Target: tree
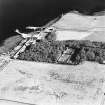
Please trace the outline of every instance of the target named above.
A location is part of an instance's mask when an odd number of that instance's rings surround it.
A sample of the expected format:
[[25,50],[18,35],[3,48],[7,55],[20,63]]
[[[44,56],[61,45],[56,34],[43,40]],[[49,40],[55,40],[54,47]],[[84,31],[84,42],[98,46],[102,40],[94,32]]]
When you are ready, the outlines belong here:
[[84,48],[82,48],[79,53],[81,63],[82,62],[86,60],[86,54]]
[[95,61],[95,56],[94,52],[89,50],[86,54],[86,59],[89,61]]

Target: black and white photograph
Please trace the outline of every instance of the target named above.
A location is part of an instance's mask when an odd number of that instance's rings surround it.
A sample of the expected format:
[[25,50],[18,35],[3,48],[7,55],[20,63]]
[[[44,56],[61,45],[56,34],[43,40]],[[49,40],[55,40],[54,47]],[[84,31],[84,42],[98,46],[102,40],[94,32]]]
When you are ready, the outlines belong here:
[[0,105],[105,105],[105,0],[0,0]]

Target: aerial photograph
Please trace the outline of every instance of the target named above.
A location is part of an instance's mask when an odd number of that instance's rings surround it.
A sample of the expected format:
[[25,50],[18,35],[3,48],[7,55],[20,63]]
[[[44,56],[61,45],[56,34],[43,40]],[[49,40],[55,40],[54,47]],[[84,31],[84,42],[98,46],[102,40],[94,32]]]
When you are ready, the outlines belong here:
[[105,105],[105,0],[0,0],[0,105]]

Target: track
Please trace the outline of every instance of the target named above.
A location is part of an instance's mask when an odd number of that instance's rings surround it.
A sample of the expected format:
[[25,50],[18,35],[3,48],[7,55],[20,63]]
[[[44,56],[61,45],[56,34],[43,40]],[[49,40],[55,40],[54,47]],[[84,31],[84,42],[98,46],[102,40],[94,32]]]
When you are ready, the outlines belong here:
[[[16,101],[5,99],[0,99],[0,101],[7,103],[10,103],[10,102],[14,104],[15,105],[15,104],[19,104],[20,105],[20,104],[25,105],[35,105],[37,104],[33,104],[22,102]],[[7,104],[9,105],[11,104]]]

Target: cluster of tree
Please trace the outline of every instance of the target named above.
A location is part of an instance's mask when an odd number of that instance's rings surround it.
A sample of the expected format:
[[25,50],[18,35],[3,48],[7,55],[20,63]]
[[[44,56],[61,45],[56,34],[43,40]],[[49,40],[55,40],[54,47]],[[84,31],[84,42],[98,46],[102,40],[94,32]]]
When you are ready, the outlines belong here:
[[32,61],[41,62],[45,62],[54,63],[56,61],[56,57],[58,53],[58,52],[57,48],[58,50],[57,45],[56,47],[53,43],[46,41],[39,41],[41,42],[37,42],[35,43],[37,44],[28,46],[24,52],[19,54],[19,55],[18,59]]
[[78,61],[79,59],[80,62],[87,61],[92,61],[96,62],[103,63],[103,62],[105,59],[105,49],[96,48],[86,47],[82,47],[76,57],[76,60],[74,61]]
[[103,62],[105,59],[105,43],[99,42],[83,41],[68,40],[66,41],[40,41],[35,43],[37,44],[28,46],[24,52],[19,54],[19,55],[18,59],[23,60],[33,61],[40,62],[59,63],[60,62],[57,62],[58,57],[63,54],[64,51],[68,48],[70,49],[72,53],[69,54],[71,54],[70,57],[67,62],[62,62],[65,64],[79,64],[80,62],[87,61],[92,61],[96,62],[103,63]]

